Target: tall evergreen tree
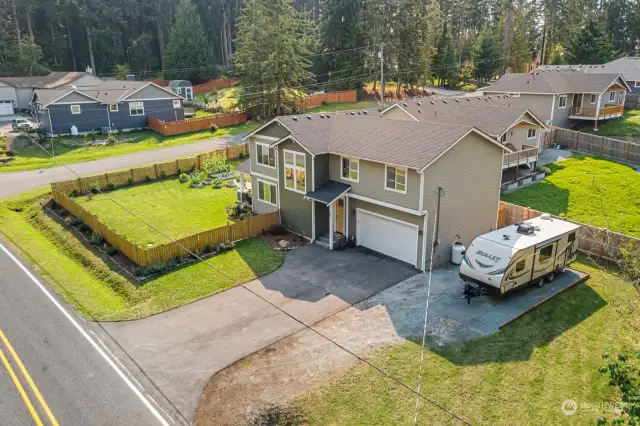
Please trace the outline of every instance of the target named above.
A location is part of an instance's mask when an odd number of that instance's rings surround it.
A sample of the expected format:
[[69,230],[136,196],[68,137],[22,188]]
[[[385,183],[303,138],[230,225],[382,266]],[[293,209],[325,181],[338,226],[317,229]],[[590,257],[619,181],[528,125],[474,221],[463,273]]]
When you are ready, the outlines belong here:
[[165,74],[166,79],[194,79],[210,77],[214,77],[219,73],[214,64],[213,55],[202,23],[195,7],[191,0],[181,0],[176,9],[176,20],[171,30],[170,40],[165,53],[164,68],[168,70]]
[[489,26],[485,26],[481,32],[474,47],[472,55],[477,79],[483,82],[495,76],[500,68],[501,64],[501,50],[499,45],[496,40],[494,33],[494,29]]
[[441,86],[445,85],[447,80],[454,78],[458,70],[458,64],[454,44],[449,27],[445,24],[437,46],[437,52],[434,58],[433,65],[433,73],[438,79]]
[[363,32],[363,27],[360,22],[362,0],[324,0],[323,5],[322,18],[320,27],[321,53],[328,53],[321,58],[325,66],[321,67],[323,76],[317,80],[327,82],[327,87],[334,90],[357,89],[361,87],[366,78],[365,71],[365,52],[363,48],[365,44],[365,36]]
[[513,72],[524,72],[526,69],[526,64],[531,61],[531,51],[532,51],[527,34],[527,22],[522,9],[518,8],[514,8],[512,11],[512,16],[508,54],[508,58],[504,58],[507,67]]
[[292,6],[292,0],[248,0],[240,18],[237,41],[238,46],[234,59],[235,64],[242,77],[241,82],[243,87],[239,102],[245,106],[255,106],[260,103],[263,108],[263,114],[271,114],[273,108],[278,116],[283,110],[283,101],[296,96],[296,90],[304,87],[313,81],[313,74],[308,70],[312,62],[307,58],[310,54],[306,47],[309,27],[302,14]]
[[612,60],[615,56],[614,48],[602,24],[594,19],[590,19],[579,31],[573,34],[568,43],[566,57],[569,64],[601,64]]

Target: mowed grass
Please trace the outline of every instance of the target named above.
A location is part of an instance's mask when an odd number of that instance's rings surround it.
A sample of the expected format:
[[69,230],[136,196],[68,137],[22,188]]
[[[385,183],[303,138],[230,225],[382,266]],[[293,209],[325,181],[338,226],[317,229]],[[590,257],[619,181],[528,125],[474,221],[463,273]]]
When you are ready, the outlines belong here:
[[640,138],[640,110],[636,109],[637,110],[625,110],[623,117],[619,119],[612,119],[607,122],[601,123],[597,132],[590,130],[583,130],[583,131],[601,136],[631,136]]
[[[603,415],[598,406],[603,403],[620,402],[620,397],[608,384],[608,376],[599,373],[598,367],[603,364],[602,354],[630,353],[638,348],[640,337],[637,332],[640,321],[638,314],[638,295],[630,283],[595,268],[582,258],[575,267],[592,273],[591,279],[558,296],[495,334],[463,342],[452,343],[440,347],[433,345],[425,350],[421,390],[424,395],[475,425],[594,425],[597,418]],[[416,396],[367,365],[359,365],[297,400],[294,405],[312,425],[402,425],[413,424]],[[418,381],[421,338],[387,347],[366,357],[369,361],[414,388]],[[425,401],[420,401],[418,425],[457,425],[462,423]],[[576,400],[579,408],[574,416],[566,416],[561,410],[562,402],[568,399]]]
[[[76,201],[108,227],[140,247],[162,244],[169,241],[162,233],[173,239],[179,239],[196,233],[223,226],[230,222],[225,212],[225,208],[236,201],[236,189],[224,187],[214,190],[210,185],[192,189],[188,183],[182,183],[175,178],[119,189],[102,194],[76,197]],[[152,231],[133,216],[134,215],[158,227],[162,234]]]
[[118,273],[108,259],[97,256],[83,245],[76,235],[42,212],[38,200],[50,197],[50,189],[45,187],[0,201],[0,233],[32,267],[36,272],[43,276],[52,288],[87,319],[103,321],[126,320],[141,318],[192,302],[272,272],[282,264],[285,255],[272,249],[260,239],[252,238],[238,242],[233,250],[187,266],[138,285],[133,284]]
[[310,113],[335,112],[340,111],[356,111],[366,109],[376,108],[378,105],[378,103],[374,101],[362,101],[360,102],[354,102],[334,103],[311,108],[305,110],[305,112]]
[[[207,130],[180,135],[165,137],[151,131],[132,132],[123,136],[136,137],[135,141],[119,143],[112,145],[98,146],[73,147],[61,143],[59,138],[53,138],[53,150],[49,139],[41,148],[24,137],[17,137],[11,145],[16,157],[7,166],[0,166],[0,173],[27,170],[34,170],[48,168],[61,165],[95,160],[103,158],[186,144],[201,140],[248,132],[258,127],[253,123],[243,123],[243,124],[231,127],[221,128],[214,132]],[[64,139],[73,139],[71,136]],[[55,154],[55,161],[52,153]]]
[[503,196],[504,201],[557,215],[563,215],[570,219],[640,238],[640,174],[631,167],[600,158],[575,154],[574,156],[564,161],[550,165],[552,174],[545,180]]

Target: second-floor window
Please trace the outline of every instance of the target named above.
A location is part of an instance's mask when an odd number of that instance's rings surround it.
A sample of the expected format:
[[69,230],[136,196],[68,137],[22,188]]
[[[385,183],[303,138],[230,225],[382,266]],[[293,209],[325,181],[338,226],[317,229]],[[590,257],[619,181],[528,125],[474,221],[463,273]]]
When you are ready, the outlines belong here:
[[346,180],[349,180],[358,182],[359,178],[359,161],[360,160],[346,157],[342,157],[342,168],[341,177]]
[[406,193],[407,185],[406,181],[407,177],[407,169],[393,166],[386,166],[386,170],[385,189],[398,192]]
[[559,97],[559,101],[558,108],[565,108],[566,106],[567,101],[567,97],[566,95],[562,95]]
[[129,102],[129,108],[131,117],[132,116],[137,116],[144,115],[144,106],[143,102]]
[[597,96],[594,94],[592,94],[590,99],[590,103],[593,104],[597,103],[596,102]]
[[609,95],[609,101],[613,102],[614,100],[615,102],[616,96],[616,92],[610,92]]
[[271,147],[271,148],[266,144],[256,143],[256,160],[258,164],[269,167],[275,168],[275,149]]
[[285,174],[285,188],[296,192],[305,193],[306,191],[306,174],[305,170],[306,158],[306,154],[292,151],[284,150]]
[[173,100],[173,107],[174,109],[178,109],[181,108],[181,101],[179,100]]
[[535,139],[536,137],[536,133],[537,133],[535,128],[529,128],[527,134],[527,139]]
[[118,112],[119,108],[118,104],[110,104],[109,107],[109,111],[112,112]]
[[81,109],[80,105],[71,105],[71,113],[74,114],[81,114]]

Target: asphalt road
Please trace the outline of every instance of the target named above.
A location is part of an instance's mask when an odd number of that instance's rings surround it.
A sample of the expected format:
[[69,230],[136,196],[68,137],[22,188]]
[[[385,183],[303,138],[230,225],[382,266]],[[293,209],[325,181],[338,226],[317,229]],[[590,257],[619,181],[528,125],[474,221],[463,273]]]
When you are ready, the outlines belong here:
[[[96,425],[162,425],[160,421],[102,355],[28,275],[0,248],[0,423],[4,426],[39,424],[33,418],[38,417],[44,425],[85,426]],[[87,324],[71,310],[67,310],[85,331]]]
[[38,170],[0,174],[0,198],[3,198],[59,181],[68,180],[77,178],[76,174],[83,176],[109,172],[115,170],[124,169],[155,162],[169,160],[177,157],[204,152],[240,143],[244,134],[220,137],[167,148],[145,151],[86,162]]

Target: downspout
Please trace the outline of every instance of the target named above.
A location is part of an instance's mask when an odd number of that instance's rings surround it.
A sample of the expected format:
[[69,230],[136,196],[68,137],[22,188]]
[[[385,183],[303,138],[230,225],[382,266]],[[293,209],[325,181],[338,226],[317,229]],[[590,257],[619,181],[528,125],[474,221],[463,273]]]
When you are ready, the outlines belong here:
[[111,128],[110,111],[110,107],[111,106],[107,105],[107,112],[108,118],[109,130],[109,134],[111,134],[112,126]]
[[553,125],[554,114],[555,110],[556,99],[556,95],[555,93],[552,97],[552,104],[550,120],[550,125]]
[[434,245],[433,243],[434,248],[438,246],[440,244],[439,237],[439,229],[441,213],[441,198],[446,195],[444,190],[442,187],[438,187],[438,198],[436,212],[436,225],[434,239]]
[[53,124],[51,120],[50,111],[50,109],[48,108],[46,108],[48,116],[50,129],[51,135],[52,136],[54,135],[53,130]]

